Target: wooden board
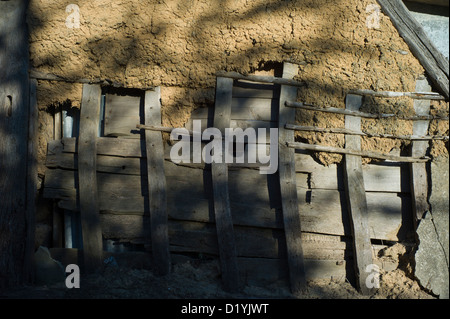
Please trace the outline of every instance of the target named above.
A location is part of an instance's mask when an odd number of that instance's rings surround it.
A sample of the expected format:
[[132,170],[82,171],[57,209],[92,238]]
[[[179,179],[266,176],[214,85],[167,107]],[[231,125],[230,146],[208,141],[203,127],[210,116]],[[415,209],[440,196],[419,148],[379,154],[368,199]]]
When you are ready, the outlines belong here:
[[[428,199],[428,177],[426,163],[411,163],[410,165],[411,187],[414,222],[417,228],[418,221],[420,221],[424,213],[429,210]],[[429,141],[413,141],[411,148],[411,156],[424,156],[426,153],[429,146]],[[416,100],[414,103],[414,108],[417,115],[428,115],[430,110],[430,100]],[[413,134],[418,135],[426,135],[428,131],[429,121],[423,120],[425,121],[415,121],[413,124]],[[419,79],[416,83],[416,90],[420,92],[428,92],[432,90],[426,79]]]
[[[229,171],[230,195],[230,204],[233,224],[257,227],[265,227],[279,229],[283,228],[280,198],[276,196],[276,190],[268,191],[277,185],[272,181],[267,181],[257,170],[242,170]],[[170,219],[214,222],[214,217],[210,210],[212,198],[210,180],[210,172],[176,165],[166,160],[165,167],[168,204],[168,214]],[[336,190],[307,189],[306,184],[307,175],[303,175],[303,188],[297,183],[297,190],[302,231],[341,235],[349,235],[347,209],[344,193]],[[406,233],[411,230],[410,205],[410,198],[393,193],[369,193],[367,195],[369,214],[369,221],[371,238],[394,241],[405,239]],[[125,214],[144,214],[146,197],[148,187],[139,176],[98,173],[99,210],[104,213]],[[61,198],[60,207],[68,210],[77,211],[76,192],[77,180],[75,171],[48,169],[46,175],[44,196],[48,198]]]
[[448,101],[449,97],[449,61],[434,45],[430,40],[423,28],[411,14],[405,5],[401,0],[377,0],[381,6],[383,11],[387,14],[399,33],[408,45],[411,51],[420,62],[426,71],[431,80]]
[[[164,147],[161,132],[146,130],[145,134],[147,161],[147,177],[149,196],[150,222],[152,245],[153,258],[157,274],[165,275],[169,273],[171,267],[169,249],[169,238],[167,221],[168,221],[167,209],[166,186],[166,182],[164,170]],[[160,87],[156,87],[154,91],[145,91],[145,125],[161,125]]]
[[237,120],[253,120],[274,121],[278,121],[278,114],[277,110],[278,104],[278,100],[274,99],[248,98],[232,98],[231,111],[230,119]]
[[121,138],[129,138],[140,139],[141,135],[140,132],[136,128],[136,124],[143,124],[141,118],[141,97],[137,96],[124,96],[112,94],[106,94],[105,99],[105,117],[104,136],[117,136]]
[[[344,178],[352,235],[354,243],[355,269],[356,280],[358,289],[364,294],[369,294],[373,291],[366,284],[366,279],[368,275],[365,268],[373,263],[371,245],[369,232],[368,211],[362,168],[361,156],[345,155],[345,163]],[[347,95],[346,100],[346,109],[354,111],[358,111],[362,103],[362,97],[355,95]],[[346,135],[345,138],[345,148],[356,150],[361,150],[361,136]],[[346,115],[345,120],[345,128],[355,130],[360,130],[361,122],[361,118],[353,116]]]
[[34,265],[33,260],[35,249],[35,229],[37,190],[38,179],[37,162],[38,140],[38,116],[37,93],[37,80],[30,80],[29,95],[29,113],[28,136],[27,172],[27,206],[26,217],[27,231],[24,261],[25,262],[24,271],[26,278],[24,279],[28,282],[33,282],[34,278]]
[[[223,283],[226,290],[233,291],[239,290],[241,286],[237,261],[237,256],[230,205],[228,187],[228,169],[227,165],[224,161],[224,153],[222,156],[222,163],[211,163],[212,184],[214,197],[214,209],[216,226]],[[214,126],[221,131],[223,136],[225,128],[229,127],[232,104],[232,92],[233,80],[224,78],[218,77],[216,81],[216,90],[214,120]]]
[[[372,164],[362,165],[362,170],[363,174],[365,191],[381,192],[410,193],[409,182],[409,177],[406,173],[407,170],[402,168],[401,164],[384,165]],[[333,164],[326,167],[324,166],[311,172],[311,179],[310,177],[311,188],[320,189],[325,189],[344,190],[343,179],[343,167]]]
[[[301,235],[300,217],[298,211],[298,207],[295,168],[295,150],[287,147],[286,142],[294,142],[294,131],[285,129],[284,126],[295,118],[295,109],[285,107],[285,101],[295,101],[297,97],[297,88],[290,86],[281,86],[279,105],[279,174],[282,209],[286,239],[288,261],[290,285],[292,293],[298,293],[306,288],[306,282]],[[298,65],[285,62],[283,66],[283,78],[291,79],[298,74]]]
[[100,85],[94,85],[84,84],[83,88],[80,118],[80,133],[78,141],[78,185],[83,243],[83,251],[84,265],[87,271],[95,271],[101,266],[103,254],[102,237],[101,228],[99,218],[99,205],[97,189],[96,160],[96,141],[98,132],[101,92]]
[[232,94],[233,98],[255,98],[274,99],[278,99],[280,93],[278,85],[271,84],[267,83],[258,83],[250,81],[240,80],[242,81],[234,81],[234,85],[233,87]]

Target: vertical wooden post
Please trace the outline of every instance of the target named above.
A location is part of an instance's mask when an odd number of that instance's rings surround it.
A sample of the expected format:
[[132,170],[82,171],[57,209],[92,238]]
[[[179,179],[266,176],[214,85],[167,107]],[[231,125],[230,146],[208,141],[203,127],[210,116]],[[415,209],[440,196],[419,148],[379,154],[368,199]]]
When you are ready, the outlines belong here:
[[27,235],[26,242],[25,265],[25,272],[24,270],[25,279],[29,282],[34,282],[34,273],[33,260],[35,244],[35,222],[36,206],[37,184],[37,136],[38,118],[37,95],[37,80],[33,79],[30,82],[30,93],[29,113],[28,146],[27,193]]
[[[429,208],[428,201],[428,184],[426,163],[410,163],[411,189],[413,208],[413,219],[415,228],[417,228],[418,222]],[[429,141],[412,141],[411,156],[424,157],[429,145]],[[414,100],[414,108],[417,115],[428,115],[430,110],[430,100]],[[414,121],[413,126],[413,135],[427,135],[429,124],[429,120],[420,120],[418,121]],[[431,88],[425,77],[416,81],[416,92],[430,92]]]
[[[152,252],[156,269],[159,274],[164,275],[169,273],[171,264],[170,259],[168,227],[167,201],[166,196],[166,182],[164,170],[164,147],[161,132],[156,131],[146,130],[145,133],[147,162],[149,195],[150,219],[151,230]],[[161,120],[160,87],[156,87],[154,91],[145,91],[145,104],[145,125],[161,126]]]
[[[295,117],[295,109],[286,107],[285,101],[296,101],[297,97],[297,87],[282,85],[280,93],[279,108],[279,174],[284,228],[286,239],[290,284],[292,293],[299,293],[306,289],[306,282],[301,233],[300,215],[298,209],[298,202],[296,182],[295,163],[295,149],[287,147],[287,142],[294,142],[294,131],[285,129],[285,124],[291,122]],[[283,78],[291,79],[298,74],[298,65],[285,62],[283,66]]]
[[[53,209],[52,213],[53,217],[53,225],[52,223],[53,229],[52,228],[53,236],[53,242],[52,240],[53,247],[59,247],[57,248],[63,247],[63,243],[64,215],[63,211],[58,206],[55,201],[53,204]],[[55,106],[53,121],[54,134],[53,137],[54,140],[60,140],[62,137],[62,124],[61,109],[59,106]]]
[[[212,163],[211,168],[213,189],[215,218],[217,234],[218,239],[222,278],[225,290],[232,291],[237,291],[240,287],[239,269],[237,263],[237,256],[234,233],[229,199],[228,180],[228,168],[225,162],[225,155],[223,145],[222,147],[222,159],[221,163]],[[224,134],[225,128],[229,127],[230,122],[233,79],[218,77],[216,83],[215,109],[214,112],[214,127],[220,130]]]
[[101,265],[103,254],[102,233],[99,216],[99,207],[96,168],[97,158],[97,141],[99,117],[100,108],[101,90],[100,85],[96,85],[84,84],[83,86],[80,116],[80,130],[78,142],[78,165],[80,213],[82,230],[84,268],[89,272],[95,271]]
[[28,67],[29,56],[28,45],[28,35],[26,21],[26,14],[28,1],[21,0],[13,1],[0,1],[0,100],[0,286],[13,286],[24,282],[24,258],[26,253],[24,243],[27,233],[26,227],[34,227],[34,225],[27,225],[26,201],[27,195],[27,152],[29,101],[29,90]]
[[[366,284],[366,279],[369,274],[366,270],[369,265],[373,264],[368,222],[368,212],[362,168],[361,156],[351,155],[345,155],[345,171],[344,176],[346,193],[353,239],[354,258],[357,288],[364,294],[369,294],[373,291]],[[346,109],[357,111],[361,107],[363,97],[356,95],[347,95],[346,100]],[[361,150],[361,137],[353,135],[345,135],[345,147],[354,150]],[[361,124],[361,118],[355,116],[345,115],[345,128],[359,131]]]

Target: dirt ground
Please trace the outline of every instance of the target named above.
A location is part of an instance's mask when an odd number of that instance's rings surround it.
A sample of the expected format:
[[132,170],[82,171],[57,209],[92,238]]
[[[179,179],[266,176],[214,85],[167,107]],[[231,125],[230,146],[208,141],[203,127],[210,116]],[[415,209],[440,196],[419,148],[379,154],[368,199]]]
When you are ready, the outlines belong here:
[[156,276],[149,265],[135,264],[132,268],[109,264],[95,274],[86,275],[80,274],[80,288],[67,289],[64,283],[23,287],[7,291],[0,292],[0,298],[13,299],[224,299],[361,299],[435,299],[435,297],[423,290],[416,281],[412,279],[409,254],[402,245],[398,244],[386,249],[380,258],[399,259],[399,268],[388,272],[381,270],[379,280],[380,286],[372,295],[366,296],[360,294],[347,280],[339,281],[331,279],[309,280],[307,284],[307,289],[304,293],[295,295],[291,293],[286,283],[276,283],[262,287],[247,285],[239,293],[230,293],[223,290],[221,284],[219,263],[217,259],[182,259],[173,264],[172,272],[165,276]]

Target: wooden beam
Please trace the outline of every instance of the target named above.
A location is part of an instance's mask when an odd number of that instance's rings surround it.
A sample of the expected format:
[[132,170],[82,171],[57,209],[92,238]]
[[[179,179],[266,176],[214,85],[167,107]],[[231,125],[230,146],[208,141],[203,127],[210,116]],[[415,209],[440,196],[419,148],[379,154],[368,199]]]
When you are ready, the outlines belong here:
[[[365,193],[364,179],[363,177],[361,157],[356,155],[345,155],[345,168],[344,177],[353,241],[354,256],[356,280],[357,288],[364,294],[369,294],[373,291],[366,284],[367,276],[366,267],[373,264],[372,253],[369,231],[367,201]],[[346,108],[352,110],[358,110],[362,104],[362,97],[355,95],[347,95],[346,102]],[[346,148],[359,150],[361,147],[361,139],[357,136],[345,136]],[[345,121],[345,126],[347,129],[360,130],[361,118],[350,116],[346,116]]]
[[[297,142],[288,142],[287,147],[304,150],[309,150],[319,152],[327,152],[366,157],[393,161],[398,162],[426,162],[431,159],[427,157],[416,157],[398,156],[389,154],[385,154],[373,151],[363,151],[356,149],[346,149],[331,146],[313,145],[305,143]],[[353,136],[355,135],[347,135],[347,137]]]
[[346,115],[358,116],[358,117],[378,119],[384,119],[393,118],[401,120],[448,120],[450,117],[444,117],[429,115],[403,116],[398,115],[394,114],[376,114],[337,108],[331,107],[318,107],[313,105],[300,102],[295,102],[287,101],[286,106],[308,110],[313,111],[332,113]]
[[29,96],[30,100],[29,106],[28,137],[27,178],[27,215],[26,219],[27,229],[25,261],[24,273],[25,279],[29,282],[34,282],[34,266],[33,261],[35,246],[35,230],[37,186],[38,181],[37,162],[38,134],[38,117],[37,94],[37,80],[30,80]]
[[388,15],[393,24],[397,29],[401,37],[405,40],[414,56],[418,59],[426,71],[428,76],[447,101],[449,98],[449,61],[434,45],[429,38],[423,28],[412,15],[402,0],[377,0],[381,6],[383,11]]
[[302,87],[306,85],[306,83],[293,80],[294,79],[280,78],[271,76],[251,75],[243,75],[236,72],[230,72],[220,71],[215,74],[219,77],[229,78],[231,79],[251,81],[255,82],[264,83],[269,83],[276,84],[293,86],[298,87]]
[[[166,182],[164,170],[164,149],[161,132],[149,130],[145,130],[145,135],[147,160],[148,182],[151,233],[152,247],[152,253],[157,272],[162,275],[167,275],[170,271],[171,266],[169,249],[167,204],[166,193]],[[161,114],[160,87],[156,87],[154,91],[145,91],[145,125],[161,125]]]
[[353,130],[349,130],[344,128],[323,128],[312,126],[303,126],[291,124],[286,124],[284,128],[299,131],[303,131],[316,132],[336,134],[344,134],[364,136],[371,137],[375,137],[396,139],[411,140],[447,140],[450,138],[447,136],[433,136],[421,135],[423,136],[415,135],[404,135],[382,134],[370,133],[366,132]]
[[[425,163],[410,163],[411,189],[414,215],[413,213],[413,220],[416,227],[425,212],[429,210],[428,199],[428,186],[427,169]],[[413,141],[411,148],[411,156],[425,156],[429,145],[428,141]],[[414,106],[417,115],[428,115],[430,110],[430,100],[422,100],[420,101],[415,101]],[[429,125],[429,121],[423,120],[425,121],[417,121],[413,123],[413,134],[427,134]],[[425,91],[431,89],[426,79],[419,79],[416,83],[416,88]]]
[[[282,85],[280,94],[279,109],[279,173],[281,196],[283,218],[285,231],[289,272],[291,291],[294,293],[300,293],[306,289],[306,282],[304,261],[301,234],[300,215],[298,209],[298,204],[295,167],[295,150],[287,146],[286,142],[294,142],[294,131],[285,129],[285,124],[291,121],[295,116],[295,109],[286,107],[286,101],[295,101],[297,97],[297,88],[293,86]],[[291,79],[298,74],[298,65],[285,62],[283,66],[283,78],[287,79]]]
[[[229,291],[236,291],[240,289],[241,285],[239,271],[237,261],[237,255],[230,204],[229,198],[228,179],[228,168],[225,162],[225,151],[222,147],[222,159],[221,163],[212,162],[211,167],[215,218],[221,266],[222,277],[224,288]],[[225,128],[229,127],[231,110],[233,81],[231,78],[217,77],[216,84],[216,90],[214,120],[214,127],[220,130],[224,133]]]
[[84,266],[87,272],[93,272],[101,266],[103,254],[102,233],[99,217],[99,205],[97,187],[97,177],[96,173],[97,155],[97,139],[99,123],[99,118],[101,98],[101,89],[100,85],[83,84],[83,87],[80,116],[80,130],[78,142],[78,169],[79,191],[80,212],[82,232]]
[[445,100],[445,97],[444,97],[438,93],[432,92],[425,92],[417,90],[416,92],[404,92],[382,91],[378,91],[363,89],[358,90],[351,90],[347,93],[352,94],[358,95],[389,98],[394,98],[407,97],[412,99],[431,100]]

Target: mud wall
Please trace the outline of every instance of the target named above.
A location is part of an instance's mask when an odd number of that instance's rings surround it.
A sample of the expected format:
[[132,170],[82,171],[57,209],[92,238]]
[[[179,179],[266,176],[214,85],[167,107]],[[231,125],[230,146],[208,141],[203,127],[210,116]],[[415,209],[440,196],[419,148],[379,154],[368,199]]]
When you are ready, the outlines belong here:
[[[301,64],[297,80],[308,82],[307,86],[299,90],[298,100],[320,106],[344,107],[345,95],[349,89],[363,89],[405,91],[415,91],[415,80],[425,72],[419,62],[412,55],[387,16],[373,8],[376,0],[340,0],[336,1],[318,0],[197,0],[128,1],[124,0],[100,1],[68,1],[32,0],[29,7],[30,51],[31,67],[41,72],[57,75],[72,80],[83,79],[106,79],[136,88],[161,86],[163,124],[169,126],[184,126],[193,109],[212,105],[214,100],[215,72],[219,70],[237,71],[243,74],[270,70],[275,62],[290,61]],[[44,162],[46,141],[52,138],[52,120],[48,112],[52,106],[68,103],[79,108],[81,96],[81,84],[46,81],[39,81],[38,98],[41,122],[40,131],[40,163]],[[408,99],[366,99],[363,111],[409,114],[413,113],[413,102]],[[297,111],[297,124],[325,127],[344,127],[344,116],[321,114],[309,111]],[[405,121],[384,120],[376,123],[372,120],[363,120],[364,129],[375,133],[412,134],[412,123]],[[396,149],[404,149],[409,143],[404,141],[374,138],[364,138],[362,148],[389,152]],[[315,144],[343,146],[344,139],[342,135],[308,133],[296,133],[299,140]],[[80,28],[69,28],[74,11],[66,12],[66,6],[73,3],[79,7]],[[431,122],[429,134],[448,134],[448,122]],[[342,156],[319,153],[316,158],[325,165],[340,162]],[[448,154],[448,145],[438,140],[431,148],[431,155]],[[432,113],[439,114],[448,110],[448,103],[433,102]],[[45,170],[41,164],[40,174]]]

